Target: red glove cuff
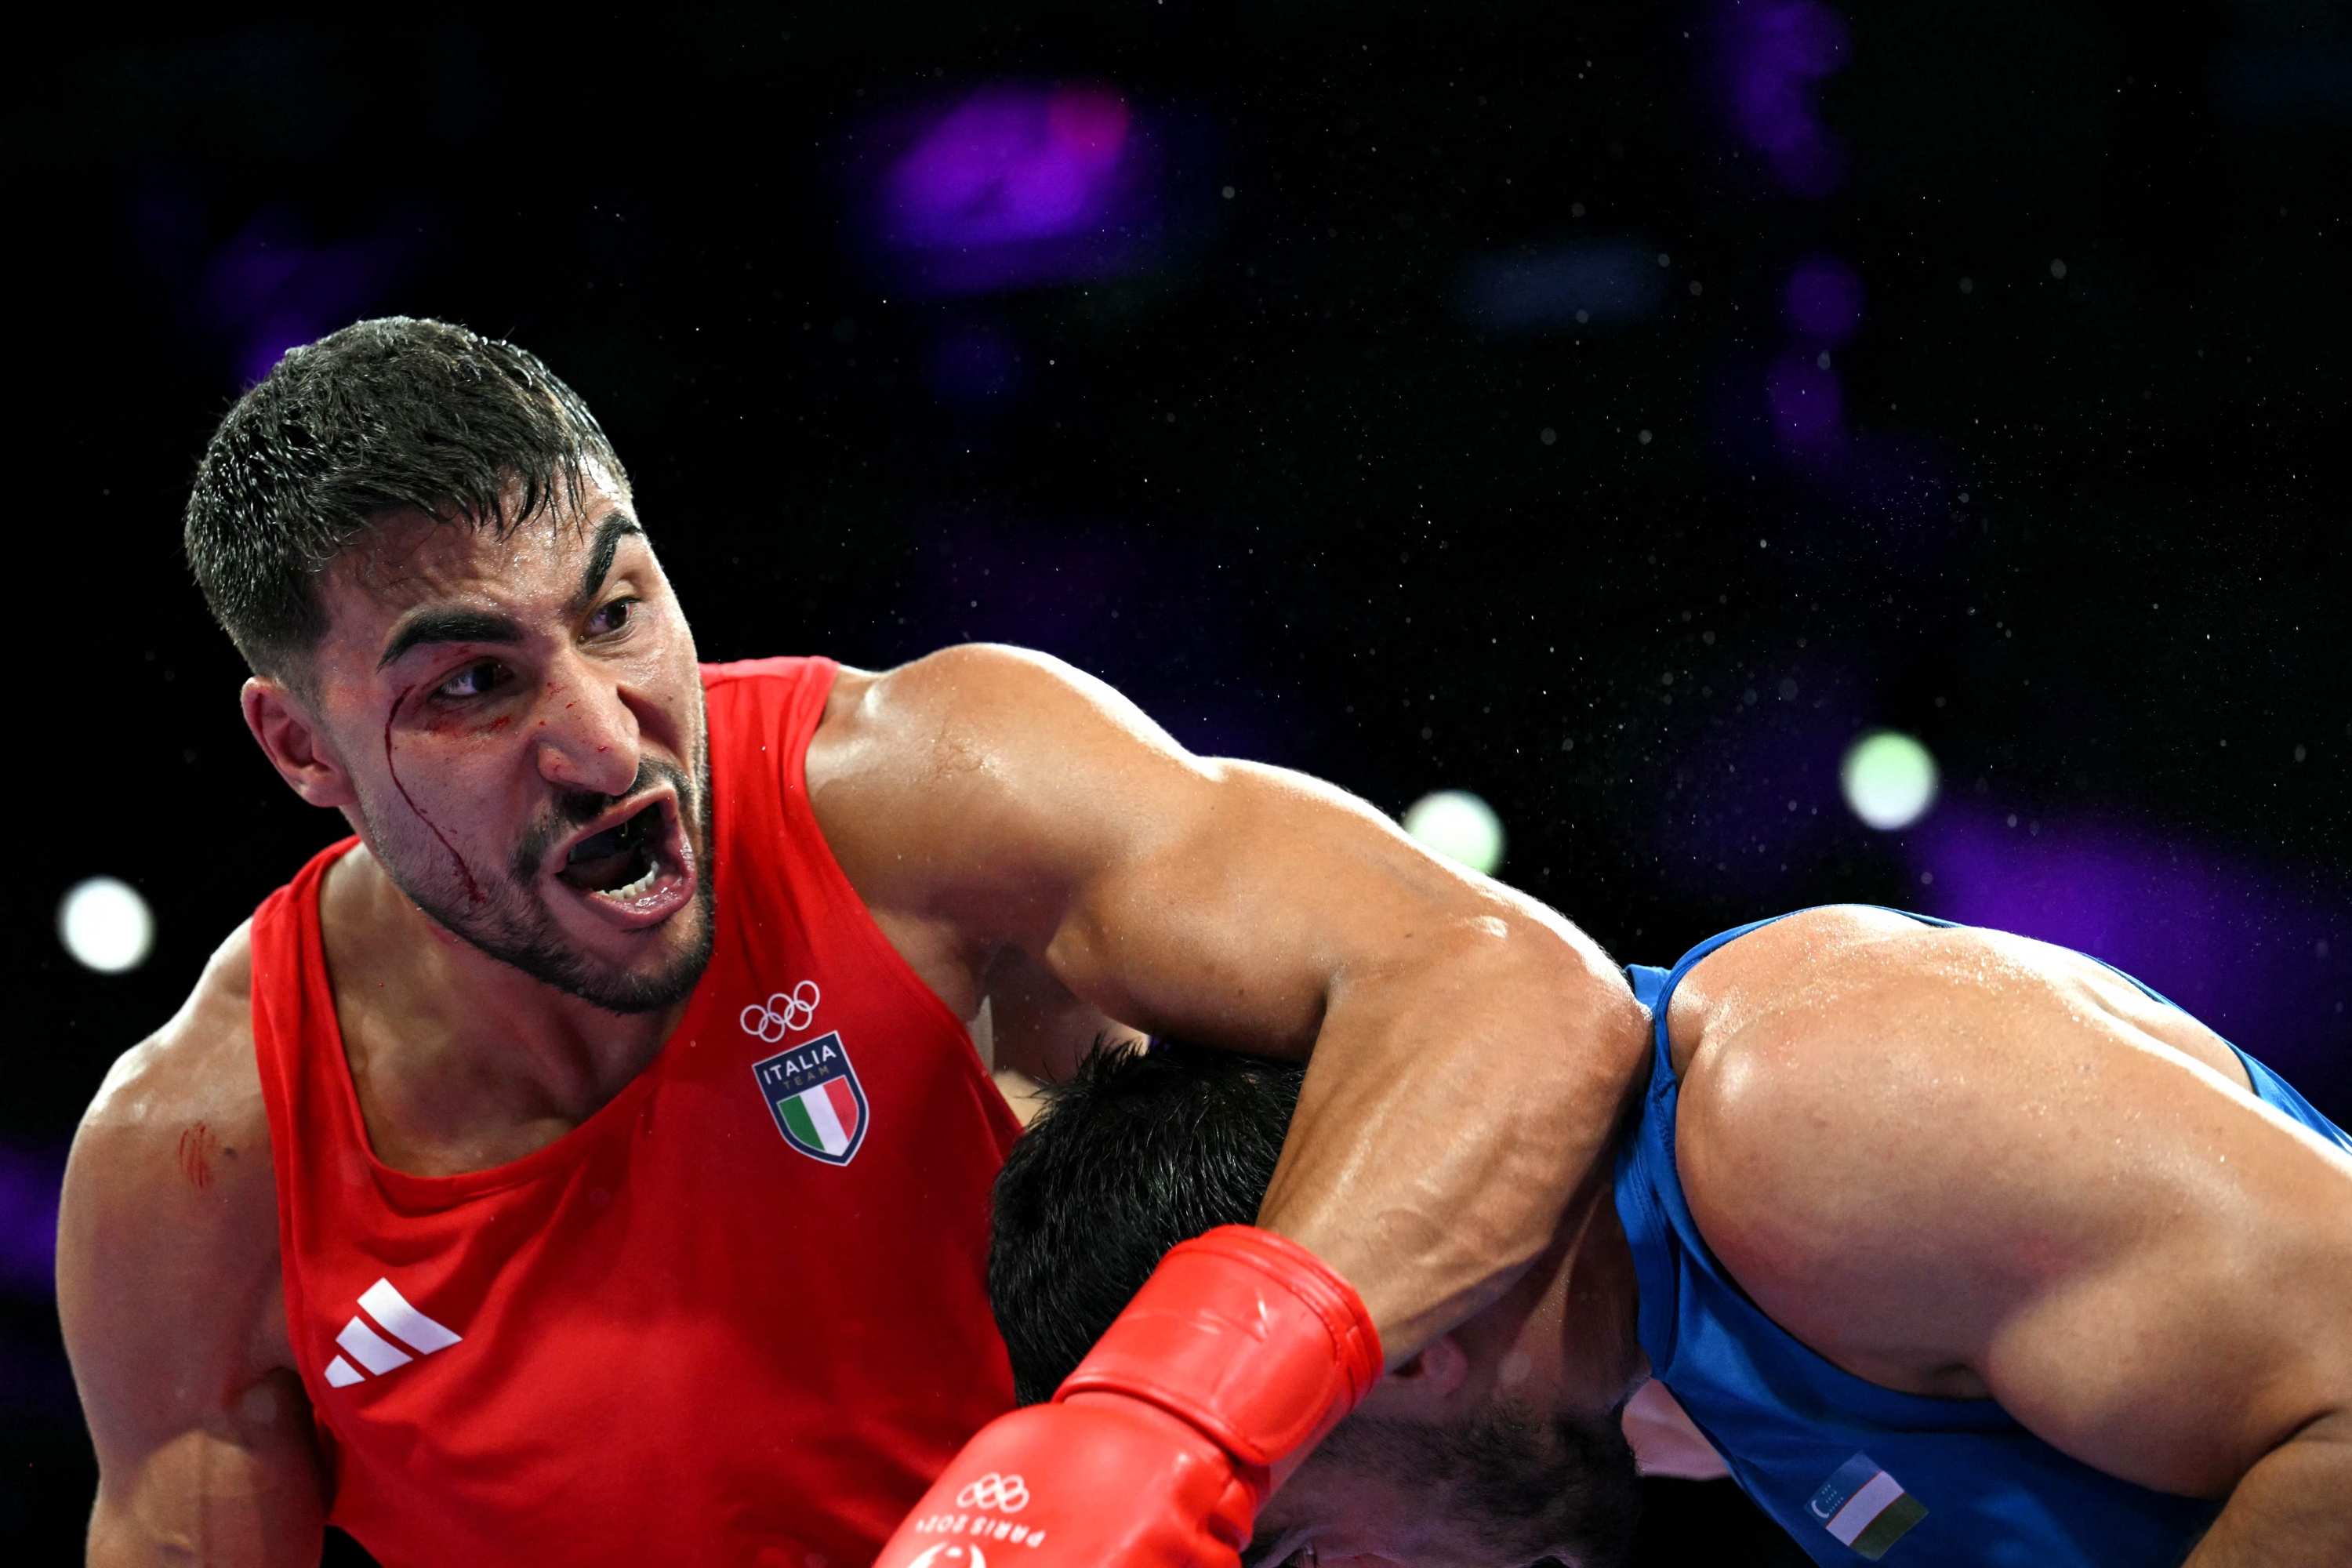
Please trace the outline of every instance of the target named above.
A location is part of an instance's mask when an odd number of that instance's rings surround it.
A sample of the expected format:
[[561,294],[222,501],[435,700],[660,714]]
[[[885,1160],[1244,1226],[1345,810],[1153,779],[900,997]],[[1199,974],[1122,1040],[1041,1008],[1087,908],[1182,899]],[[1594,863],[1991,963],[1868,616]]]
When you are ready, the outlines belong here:
[[1383,1370],[1378,1333],[1355,1290],[1305,1247],[1254,1226],[1225,1226],[1174,1247],[1055,1396],[1057,1402],[1089,1391],[1116,1393],[1148,1401],[1190,1422],[1245,1464],[1268,1467],[1319,1440],[1363,1398]]

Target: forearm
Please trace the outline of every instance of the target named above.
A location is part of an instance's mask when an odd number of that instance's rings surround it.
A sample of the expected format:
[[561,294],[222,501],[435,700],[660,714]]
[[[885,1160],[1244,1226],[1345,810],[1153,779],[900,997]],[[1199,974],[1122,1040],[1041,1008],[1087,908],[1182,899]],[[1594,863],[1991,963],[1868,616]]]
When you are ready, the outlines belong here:
[[1570,1194],[1608,1154],[1612,1134],[1647,1058],[1648,1022],[1619,971],[1580,933],[1528,912],[1465,920],[1456,930],[1425,937],[1419,960],[1335,984],[1283,1158],[1260,1214],[1261,1225],[1304,1245],[1355,1286],[1377,1324],[1391,1365],[1495,1299],[1553,1239]]
[[2211,1530],[2187,1561],[2186,1568],[2336,1568],[2352,1560],[2352,1412],[2340,1412],[2310,1426],[2258,1462],[2238,1485]]

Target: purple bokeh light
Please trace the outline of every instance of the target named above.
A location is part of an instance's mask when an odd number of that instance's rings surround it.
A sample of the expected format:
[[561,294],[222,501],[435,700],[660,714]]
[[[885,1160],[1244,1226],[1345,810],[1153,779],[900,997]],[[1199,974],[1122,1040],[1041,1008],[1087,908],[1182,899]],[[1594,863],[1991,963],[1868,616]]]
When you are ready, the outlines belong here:
[[142,181],[126,213],[133,238],[159,288],[194,335],[202,340],[242,385],[264,378],[288,348],[310,342],[383,307],[407,266],[430,239],[434,226],[429,209],[412,204],[380,212],[364,233],[338,241],[320,241],[294,206],[277,203],[248,214],[225,240],[205,195],[190,179],[168,171],[153,171]]
[[1864,293],[1861,279],[1853,268],[1836,256],[1822,254],[1804,258],[1792,271],[1784,290],[1784,303],[1790,321],[1801,332],[1832,346],[1852,333],[1859,325],[1863,317]]
[[1149,139],[1124,95],[1104,83],[1080,82],[1051,85],[997,84],[979,89],[925,120],[879,182],[878,237],[908,268],[910,282],[928,292],[950,294],[1116,275],[1148,260],[1151,230]]
[[257,216],[226,243],[205,270],[197,307],[215,331],[232,342],[239,381],[247,384],[264,378],[288,349],[310,342],[355,320],[383,292],[404,258],[403,245],[387,238],[323,245],[308,242],[299,226],[285,212],[272,208]]
[[2292,879],[2198,844],[2108,822],[2042,822],[1951,802],[1906,837],[1906,851],[1915,868],[1933,879],[1920,887],[1922,910],[1943,918],[2016,932],[2087,952],[2148,984],[2340,1111],[2352,1089],[2352,1016],[2347,1014],[2352,899],[2343,888]]
[[1850,45],[1844,22],[1819,0],[1731,0],[1718,14],[1720,55],[1732,128],[1742,141],[1763,154],[1778,180],[1804,196],[1826,196],[1843,182],[1847,158],[1841,143],[1819,121],[1813,101],[1814,85],[1843,65]]
[[31,1150],[0,1143],[0,1290],[46,1294],[52,1289],[58,1205],[65,1160],[63,1149]]

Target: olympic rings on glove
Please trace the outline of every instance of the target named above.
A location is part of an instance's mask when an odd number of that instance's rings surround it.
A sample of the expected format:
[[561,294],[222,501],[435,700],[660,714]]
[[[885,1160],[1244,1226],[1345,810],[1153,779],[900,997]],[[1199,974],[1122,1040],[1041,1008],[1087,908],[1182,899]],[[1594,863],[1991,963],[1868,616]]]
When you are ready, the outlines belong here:
[[1021,1475],[1003,1476],[995,1472],[989,1472],[964,1487],[957,1496],[958,1507],[994,1509],[1009,1514],[1020,1511],[1030,1500],[1030,1494]]

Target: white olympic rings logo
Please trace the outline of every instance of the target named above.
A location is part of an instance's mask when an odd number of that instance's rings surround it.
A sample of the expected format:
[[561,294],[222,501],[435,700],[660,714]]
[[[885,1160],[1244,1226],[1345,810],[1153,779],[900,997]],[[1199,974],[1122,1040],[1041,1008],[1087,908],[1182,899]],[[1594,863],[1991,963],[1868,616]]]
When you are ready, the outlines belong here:
[[814,981],[803,980],[789,993],[780,992],[770,996],[765,1004],[754,1003],[744,1008],[740,1016],[741,1027],[769,1044],[780,1041],[786,1033],[805,1027],[812,1022],[822,994]]
[[961,1507],[999,1510],[1006,1513],[1019,1512],[1031,1498],[1022,1475],[1004,1476],[991,1471],[964,1487],[957,1496],[957,1504]]

